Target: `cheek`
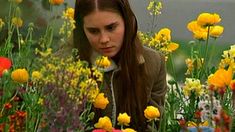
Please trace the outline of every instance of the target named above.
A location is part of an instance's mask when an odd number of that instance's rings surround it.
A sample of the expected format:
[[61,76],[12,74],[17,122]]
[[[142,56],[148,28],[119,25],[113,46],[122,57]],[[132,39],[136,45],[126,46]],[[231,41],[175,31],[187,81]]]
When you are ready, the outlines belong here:
[[85,33],[86,36],[88,40],[92,47],[96,46],[98,42],[98,41],[97,37],[93,37],[95,36],[88,34],[90,33]]

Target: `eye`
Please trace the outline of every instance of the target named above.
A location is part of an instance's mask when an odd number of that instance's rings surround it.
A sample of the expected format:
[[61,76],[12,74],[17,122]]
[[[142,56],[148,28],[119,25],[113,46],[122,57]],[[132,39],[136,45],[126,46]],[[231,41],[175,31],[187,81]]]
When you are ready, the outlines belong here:
[[99,33],[99,29],[92,28],[88,28],[89,33],[94,34],[98,34]]
[[112,24],[110,25],[109,25],[105,28],[109,31],[114,31],[116,29],[117,25],[118,24]]

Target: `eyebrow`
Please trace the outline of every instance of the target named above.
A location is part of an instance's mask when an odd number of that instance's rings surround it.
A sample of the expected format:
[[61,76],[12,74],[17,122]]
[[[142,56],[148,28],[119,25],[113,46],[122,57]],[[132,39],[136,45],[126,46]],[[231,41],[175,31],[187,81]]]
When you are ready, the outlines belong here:
[[107,27],[118,25],[118,22],[113,22],[110,24],[105,26],[105,28],[109,28]]
[[[116,22],[113,22],[109,24],[104,26],[106,28],[110,27],[111,26],[118,25],[118,24],[117,20]],[[87,26],[85,26],[85,28],[90,29],[98,29],[96,27],[92,27],[91,25],[91,27]]]

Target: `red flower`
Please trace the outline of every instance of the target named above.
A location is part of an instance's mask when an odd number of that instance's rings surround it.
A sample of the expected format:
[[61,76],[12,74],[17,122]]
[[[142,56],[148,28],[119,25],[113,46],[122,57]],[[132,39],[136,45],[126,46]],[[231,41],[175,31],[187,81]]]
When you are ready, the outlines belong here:
[[[91,132],[108,132],[106,130],[100,129],[96,129]],[[121,130],[113,129],[112,132],[123,132]]]
[[7,104],[4,104],[5,109],[9,109],[13,107],[12,106],[10,103],[5,103]]
[[201,112],[202,111],[198,110],[194,113],[194,115],[196,119],[200,119],[201,117]]
[[106,132],[106,130],[100,129],[96,129],[91,132]]
[[11,60],[5,57],[0,57],[0,77],[2,77],[3,72],[6,70],[10,69],[11,65],[12,65]]
[[27,112],[23,111],[16,111],[17,116],[23,118],[27,115]]

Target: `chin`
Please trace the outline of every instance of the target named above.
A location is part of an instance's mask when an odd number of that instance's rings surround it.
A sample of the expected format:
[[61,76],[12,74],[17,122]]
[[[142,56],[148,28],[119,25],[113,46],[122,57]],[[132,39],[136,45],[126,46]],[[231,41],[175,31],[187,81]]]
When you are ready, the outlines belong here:
[[107,56],[107,57],[111,58],[115,56],[115,54],[111,53],[104,53],[103,56]]

